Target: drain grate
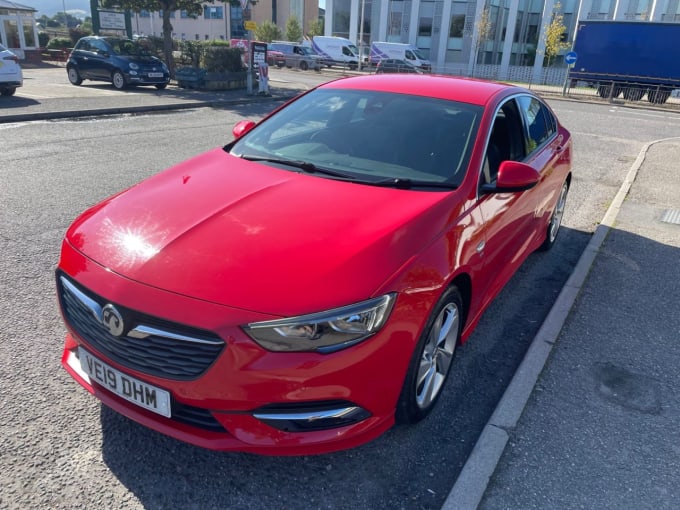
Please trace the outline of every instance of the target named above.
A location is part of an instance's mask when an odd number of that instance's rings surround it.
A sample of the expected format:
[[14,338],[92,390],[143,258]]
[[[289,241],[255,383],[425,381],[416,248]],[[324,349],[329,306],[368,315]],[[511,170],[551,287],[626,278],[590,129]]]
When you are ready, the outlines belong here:
[[680,225],[680,210],[665,210],[661,217],[661,221],[663,222]]

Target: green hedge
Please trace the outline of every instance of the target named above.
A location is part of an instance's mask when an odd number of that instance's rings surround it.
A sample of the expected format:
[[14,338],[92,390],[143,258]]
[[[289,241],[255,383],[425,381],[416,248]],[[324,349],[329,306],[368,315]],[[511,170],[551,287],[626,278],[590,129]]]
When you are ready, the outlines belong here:
[[73,44],[70,38],[64,37],[56,37],[48,41],[47,45],[47,49],[65,49],[72,48]]

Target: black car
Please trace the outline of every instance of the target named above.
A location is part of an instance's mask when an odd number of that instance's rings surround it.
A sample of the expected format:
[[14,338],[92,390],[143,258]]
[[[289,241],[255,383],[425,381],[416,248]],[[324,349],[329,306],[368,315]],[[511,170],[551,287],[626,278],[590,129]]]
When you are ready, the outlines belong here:
[[116,89],[123,89],[129,85],[153,85],[159,89],[164,89],[168,84],[170,80],[169,70],[165,64],[138,43],[129,39],[117,37],[107,37],[90,36],[82,38],[78,41],[70,55],[67,65],[68,80],[75,85],[80,85],[84,79],[111,82]]
[[386,73],[406,73],[423,74],[422,70],[403,60],[399,59],[383,59],[378,62],[375,73],[379,74]]

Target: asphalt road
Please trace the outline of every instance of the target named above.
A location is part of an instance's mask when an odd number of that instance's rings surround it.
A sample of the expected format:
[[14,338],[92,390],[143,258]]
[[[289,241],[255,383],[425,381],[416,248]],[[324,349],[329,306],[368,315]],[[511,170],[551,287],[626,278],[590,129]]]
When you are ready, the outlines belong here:
[[552,253],[532,255],[491,307],[468,343],[460,349],[451,379],[435,413],[417,426],[396,428],[369,444],[350,451],[315,457],[274,458],[211,452],[186,445],[145,429],[103,407],[65,374],[59,363],[64,332],[55,302],[53,274],[64,230],[79,212],[105,197],[194,154],[225,143],[232,125],[243,117],[257,118],[273,105],[241,105],[230,110],[199,109],[179,113],[0,125],[3,141],[0,163],[0,267],[3,275],[0,302],[0,508],[226,508],[249,509],[439,508],[528,346],[640,148],[646,141],[677,135],[678,114],[555,101],[551,104],[575,137],[576,153],[573,183],[560,240]]

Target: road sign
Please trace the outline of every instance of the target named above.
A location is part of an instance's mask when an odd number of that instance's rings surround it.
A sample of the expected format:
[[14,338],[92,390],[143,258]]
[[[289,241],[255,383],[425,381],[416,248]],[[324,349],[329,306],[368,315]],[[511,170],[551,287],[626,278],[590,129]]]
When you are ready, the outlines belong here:
[[576,62],[577,58],[577,53],[573,51],[571,51],[566,54],[565,53],[564,61],[569,65],[573,64]]
[[255,21],[245,21],[244,24],[244,28],[249,31],[253,31],[257,29],[257,25]]

